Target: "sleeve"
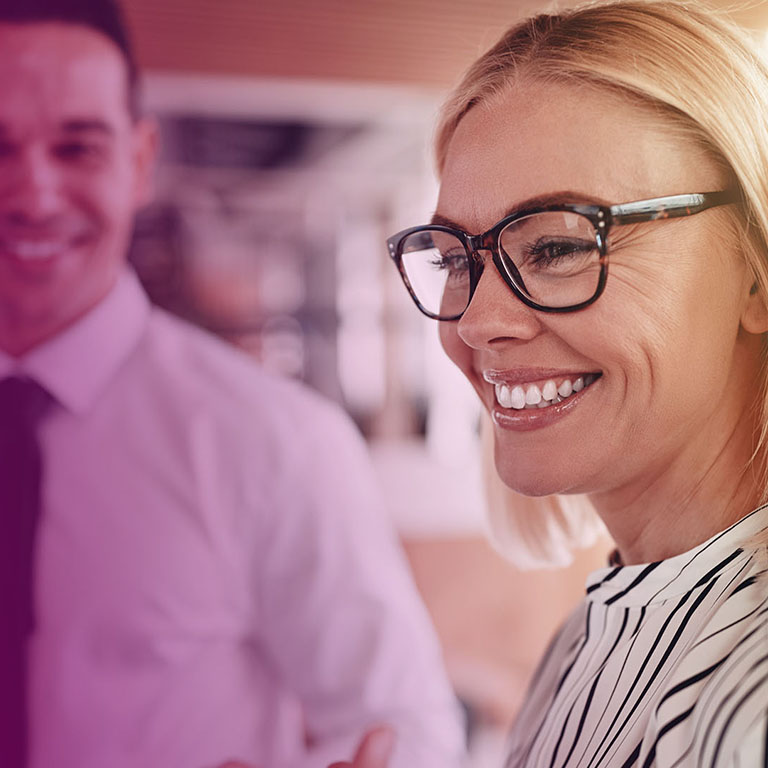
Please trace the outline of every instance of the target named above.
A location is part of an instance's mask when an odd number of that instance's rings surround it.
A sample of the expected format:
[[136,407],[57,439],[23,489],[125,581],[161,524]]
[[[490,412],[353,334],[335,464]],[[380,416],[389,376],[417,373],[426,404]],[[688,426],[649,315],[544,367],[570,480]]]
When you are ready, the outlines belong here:
[[768,704],[758,718],[749,729],[737,745],[728,762],[722,764],[730,768],[765,768],[768,764]]
[[398,741],[390,768],[451,768],[460,764],[464,741],[458,707],[446,677],[437,638],[413,584],[402,550],[381,502],[364,443],[347,419],[326,405],[313,413],[303,426],[300,454],[294,457],[271,515],[260,573],[261,635],[274,666],[302,702],[310,749],[301,768],[324,768],[330,762],[350,758],[362,734],[373,725],[387,722],[397,730]]

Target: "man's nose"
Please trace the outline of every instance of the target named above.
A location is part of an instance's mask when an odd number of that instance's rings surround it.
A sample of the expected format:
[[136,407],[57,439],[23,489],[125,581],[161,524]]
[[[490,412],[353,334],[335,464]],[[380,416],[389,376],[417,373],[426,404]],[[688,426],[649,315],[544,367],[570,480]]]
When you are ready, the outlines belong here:
[[62,200],[62,181],[61,172],[55,159],[42,147],[30,147],[19,153],[6,177],[5,183],[0,179],[2,194],[0,201],[0,216],[18,223],[37,223],[48,220],[60,211]]

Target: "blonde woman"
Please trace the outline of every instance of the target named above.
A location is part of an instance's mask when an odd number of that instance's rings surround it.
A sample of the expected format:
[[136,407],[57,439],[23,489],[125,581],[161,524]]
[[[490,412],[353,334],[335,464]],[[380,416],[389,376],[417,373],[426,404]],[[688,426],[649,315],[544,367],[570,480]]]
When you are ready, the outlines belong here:
[[618,545],[611,565],[591,576],[584,601],[557,634],[539,667],[510,739],[508,766],[755,766],[768,764],[768,588],[765,581],[766,413],[765,336],[768,326],[768,70],[731,27],[695,7],[666,2],[617,2],[529,20],[514,28],[474,64],[444,110],[436,139],[441,190],[431,224],[406,230],[389,239],[390,252],[420,310],[439,321],[442,346],[471,382],[494,423],[495,466],[506,486],[524,495],[586,494]]
[[[740,34],[699,7],[663,2],[614,2],[527,20],[514,28],[474,64],[447,104],[436,137],[441,189],[433,220],[389,238],[390,252],[419,310],[438,321],[443,348],[474,386],[493,423],[495,464],[506,486],[529,497],[585,494],[617,544],[611,564],[590,577],[583,601],[557,633],[539,666],[510,737],[507,768],[660,766],[755,767],[768,765],[768,634],[766,433],[768,429],[765,357],[768,309],[768,71]],[[383,768],[393,734],[381,729],[368,735],[353,762],[354,768]]]

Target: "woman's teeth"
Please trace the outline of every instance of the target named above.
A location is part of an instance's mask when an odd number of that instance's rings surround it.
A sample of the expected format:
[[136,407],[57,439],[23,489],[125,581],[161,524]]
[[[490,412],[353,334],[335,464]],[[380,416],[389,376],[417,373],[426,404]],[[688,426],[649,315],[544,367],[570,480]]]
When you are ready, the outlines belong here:
[[573,380],[565,379],[559,386],[552,380],[548,380],[541,388],[537,384],[509,386],[505,384],[495,384],[495,392],[497,403],[503,408],[522,409],[545,408],[551,405],[559,403],[593,383],[598,378],[598,374],[586,374]]

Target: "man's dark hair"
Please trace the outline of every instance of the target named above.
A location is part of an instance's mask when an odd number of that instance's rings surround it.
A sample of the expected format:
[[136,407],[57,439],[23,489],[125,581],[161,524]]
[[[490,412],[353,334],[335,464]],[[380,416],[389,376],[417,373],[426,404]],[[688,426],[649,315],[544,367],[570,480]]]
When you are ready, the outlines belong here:
[[132,44],[121,8],[115,0],[0,0],[0,23],[27,24],[53,22],[58,22],[85,27],[100,33],[114,43],[120,51],[126,63],[128,79],[128,106],[134,118],[139,114],[138,81],[138,69]]

